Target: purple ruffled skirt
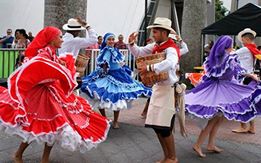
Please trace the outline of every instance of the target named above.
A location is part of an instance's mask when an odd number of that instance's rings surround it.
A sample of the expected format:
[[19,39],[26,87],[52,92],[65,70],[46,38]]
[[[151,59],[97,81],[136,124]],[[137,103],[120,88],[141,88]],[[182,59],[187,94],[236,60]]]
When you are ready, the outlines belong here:
[[195,88],[188,92],[185,97],[186,109],[189,113],[201,118],[206,118],[208,119],[213,117],[219,113],[221,113],[229,120],[234,120],[242,122],[247,122],[253,119],[256,115],[261,114],[261,94],[260,86],[254,85],[256,86],[250,85],[240,85],[237,81],[231,80],[209,80],[202,83]]

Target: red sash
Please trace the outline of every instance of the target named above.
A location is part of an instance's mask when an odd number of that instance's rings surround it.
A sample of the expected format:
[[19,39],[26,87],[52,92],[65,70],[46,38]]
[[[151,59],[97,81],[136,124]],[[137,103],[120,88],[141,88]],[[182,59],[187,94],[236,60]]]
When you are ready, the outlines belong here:
[[155,45],[153,49],[152,54],[159,53],[163,52],[164,50],[170,47],[172,47],[176,49],[178,56],[179,60],[180,58],[180,50],[179,48],[171,38],[169,38],[166,42],[160,45],[156,44]]
[[257,49],[256,45],[254,44],[245,44],[244,46],[248,48],[251,53],[254,57],[257,55],[261,55],[261,51]]

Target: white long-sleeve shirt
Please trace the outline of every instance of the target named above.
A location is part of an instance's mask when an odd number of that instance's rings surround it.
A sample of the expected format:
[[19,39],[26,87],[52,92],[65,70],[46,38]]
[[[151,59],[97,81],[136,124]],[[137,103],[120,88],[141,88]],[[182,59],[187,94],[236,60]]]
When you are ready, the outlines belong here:
[[189,50],[186,43],[183,41],[180,43],[180,52],[181,56],[186,54],[190,51]]
[[86,38],[75,37],[71,34],[67,32],[63,35],[63,41],[61,48],[59,49],[58,50],[59,55],[65,53],[73,53],[73,56],[76,58],[78,56],[80,49],[85,48],[86,48],[93,45],[97,43],[98,39],[97,38],[97,34],[94,29],[91,29],[91,28],[87,30],[88,34],[86,37]]
[[[170,48],[165,49],[166,57],[166,59],[158,63],[154,64],[154,70],[158,75],[160,72],[164,72],[168,71],[169,75],[169,79],[165,81],[160,82],[157,84],[164,85],[171,85],[175,83],[179,80],[176,74],[176,66],[178,63],[178,55],[176,49],[172,47],[168,47]],[[129,45],[128,46],[129,49],[132,55],[136,56],[134,57],[146,56],[151,55],[154,47],[155,43],[151,43],[153,44],[149,44],[144,47],[138,47],[135,43],[133,46]]]
[[246,68],[247,73],[249,73],[249,74],[254,72],[254,64],[255,60],[253,56],[247,47],[243,47],[239,49],[234,52],[235,53],[238,55],[238,59],[240,62],[241,68],[242,66],[245,70]]

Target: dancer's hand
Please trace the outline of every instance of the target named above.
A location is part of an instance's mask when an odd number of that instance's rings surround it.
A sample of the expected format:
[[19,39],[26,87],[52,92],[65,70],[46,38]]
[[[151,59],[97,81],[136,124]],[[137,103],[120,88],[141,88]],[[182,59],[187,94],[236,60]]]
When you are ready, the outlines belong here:
[[89,27],[88,23],[79,17],[76,18],[78,22],[82,25],[82,27],[88,28]]
[[142,64],[141,62],[141,65],[138,69],[139,73],[142,74],[143,74],[147,72],[147,65],[143,62]]
[[137,32],[133,32],[129,37],[128,41],[130,45],[133,45],[135,42],[137,38],[138,34]]
[[180,126],[180,133],[183,137],[187,138],[185,137],[188,137],[187,131],[185,127],[181,125]]
[[178,42],[182,42],[182,38],[178,35],[176,34],[175,36]]
[[62,65],[66,67],[66,62],[60,59],[59,58],[59,63]]
[[259,79],[257,75],[255,74],[247,74],[246,76],[251,78],[256,81],[259,81]]
[[106,63],[105,62],[102,66],[104,72],[107,73],[108,69],[108,64]]

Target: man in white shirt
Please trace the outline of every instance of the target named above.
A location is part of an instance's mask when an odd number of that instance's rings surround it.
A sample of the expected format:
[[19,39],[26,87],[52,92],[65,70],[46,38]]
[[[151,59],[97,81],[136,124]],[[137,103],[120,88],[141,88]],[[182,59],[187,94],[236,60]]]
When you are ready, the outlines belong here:
[[170,39],[171,37],[178,46],[179,46],[180,50],[180,55],[182,56],[188,53],[189,51],[187,44],[185,43],[181,37],[177,34],[170,34]]
[[154,71],[157,75],[161,72],[168,72],[169,76],[167,80],[157,83],[152,87],[153,91],[150,102],[146,119],[145,123],[145,127],[153,128],[157,135],[163,150],[164,154],[164,159],[159,162],[170,162],[177,163],[174,140],[172,132],[174,122],[175,114],[174,90],[173,86],[179,79],[176,73],[176,67],[178,63],[180,54],[179,50],[173,40],[169,37],[169,33],[173,33],[175,32],[171,27],[171,20],[164,18],[156,18],[153,25],[149,26],[148,29],[152,29],[152,34],[154,39],[156,43],[149,44],[144,47],[139,47],[134,43],[136,39],[137,35],[134,33],[129,36],[129,43],[128,47],[130,51],[133,55],[137,57],[142,56],[147,56],[155,53],[166,52],[166,59],[158,63],[150,65],[143,64],[139,70],[140,73],[146,73],[149,71]]
[[[240,32],[239,31],[238,37],[239,41],[245,46],[239,49],[235,52],[238,56],[238,58],[240,62],[241,67],[243,67],[246,71],[247,74],[254,74],[255,56],[257,49],[255,49],[255,45],[254,40],[255,40],[256,32],[250,29],[251,28],[247,28]],[[232,130],[233,132],[238,133],[248,133],[248,132],[253,134],[255,133],[255,129],[254,120],[250,121],[250,126],[248,129],[247,124],[243,123],[242,122],[240,126],[238,129]],[[243,84],[244,84],[248,85],[252,80],[251,78],[247,77],[243,80]]]
[[[72,53],[75,58],[78,56],[80,49],[86,48],[92,46],[96,44],[98,40],[97,39],[97,34],[94,29],[91,28],[86,22],[79,18],[76,19],[72,18],[68,20],[68,23],[63,26],[63,28],[66,32],[63,36],[63,42],[61,47],[58,51],[59,55],[65,53]],[[85,38],[83,38],[79,37],[79,35],[82,30],[87,30],[87,34]]]

